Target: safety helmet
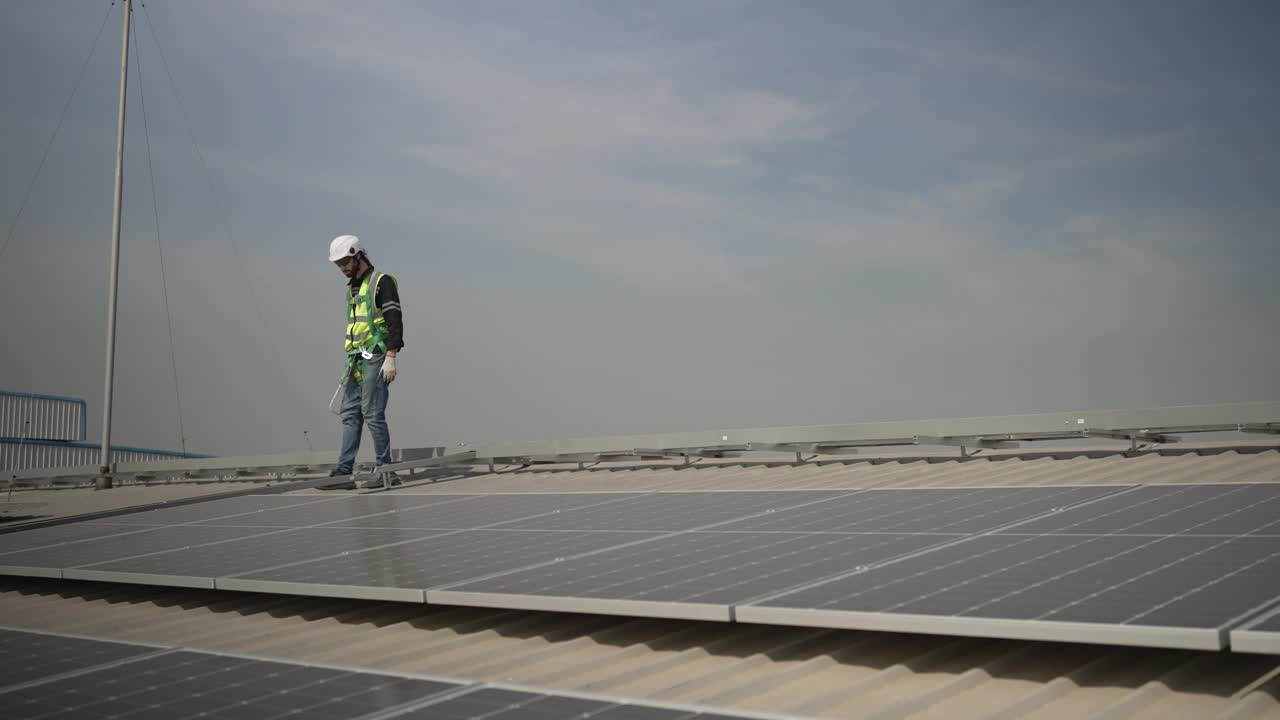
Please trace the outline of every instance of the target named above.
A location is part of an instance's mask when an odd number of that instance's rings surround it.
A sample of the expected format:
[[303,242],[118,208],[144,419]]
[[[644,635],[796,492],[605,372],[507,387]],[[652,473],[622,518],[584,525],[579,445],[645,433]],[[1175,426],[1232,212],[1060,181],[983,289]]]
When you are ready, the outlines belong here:
[[329,249],[329,258],[330,262],[336,262],[350,256],[355,256],[364,251],[358,237],[354,235],[342,235],[332,239]]

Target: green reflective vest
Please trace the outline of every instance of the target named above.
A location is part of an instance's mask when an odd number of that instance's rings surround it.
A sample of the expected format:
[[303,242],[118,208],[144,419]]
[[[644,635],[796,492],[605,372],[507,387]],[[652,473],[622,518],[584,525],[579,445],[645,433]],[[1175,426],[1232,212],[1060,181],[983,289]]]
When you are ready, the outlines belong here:
[[348,301],[345,349],[348,354],[355,353],[365,350],[372,352],[385,352],[386,325],[381,310],[376,307],[374,300],[379,282],[384,278],[396,283],[395,277],[374,270],[366,275],[357,292],[351,293],[349,285],[347,291]]

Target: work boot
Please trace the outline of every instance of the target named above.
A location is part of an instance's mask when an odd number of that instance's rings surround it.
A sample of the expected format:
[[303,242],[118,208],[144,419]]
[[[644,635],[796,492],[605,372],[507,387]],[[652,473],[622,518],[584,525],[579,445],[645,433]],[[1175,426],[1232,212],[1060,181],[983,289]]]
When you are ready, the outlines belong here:
[[[322,490],[349,490],[356,488],[355,482],[349,481],[328,485],[318,486]],[[353,474],[351,470],[344,470],[340,468],[336,468],[329,473],[328,477],[334,478],[337,477],[349,477]]]
[[402,483],[401,479],[397,476],[395,471],[383,471],[381,468],[385,466],[375,466],[373,473],[381,482],[385,481],[384,487],[389,487],[401,485]]

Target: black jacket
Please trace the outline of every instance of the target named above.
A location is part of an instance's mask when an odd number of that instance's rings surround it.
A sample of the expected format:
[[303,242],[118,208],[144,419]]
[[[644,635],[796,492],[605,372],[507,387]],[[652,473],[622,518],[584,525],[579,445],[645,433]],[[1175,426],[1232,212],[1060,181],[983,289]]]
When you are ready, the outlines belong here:
[[[374,298],[374,304],[381,311],[386,323],[387,337],[386,341],[387,349],[398,351],[403,348],[403,319],[397,285],[396,281],[385,281],[379,283]],[[374,270],[371,264],[365,274],[352,278],[349,282],[348,292],[353,296],[357,293],[365,277]]]

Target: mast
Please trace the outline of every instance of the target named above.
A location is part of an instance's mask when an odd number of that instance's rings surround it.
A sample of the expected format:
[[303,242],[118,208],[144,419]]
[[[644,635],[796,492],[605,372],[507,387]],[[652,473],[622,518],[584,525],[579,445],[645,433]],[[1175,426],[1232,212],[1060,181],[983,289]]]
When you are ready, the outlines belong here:
[[111,474],[111,432],[118,287],[123,178],[124,146],[129,48],[132,0],[123,0],[123,19],[121,63],[112,231],[112,243],[109,284],[104,394],[103,425],[100,460],[100,475],[96,483],[97,489],[110,489],[113,485]]

